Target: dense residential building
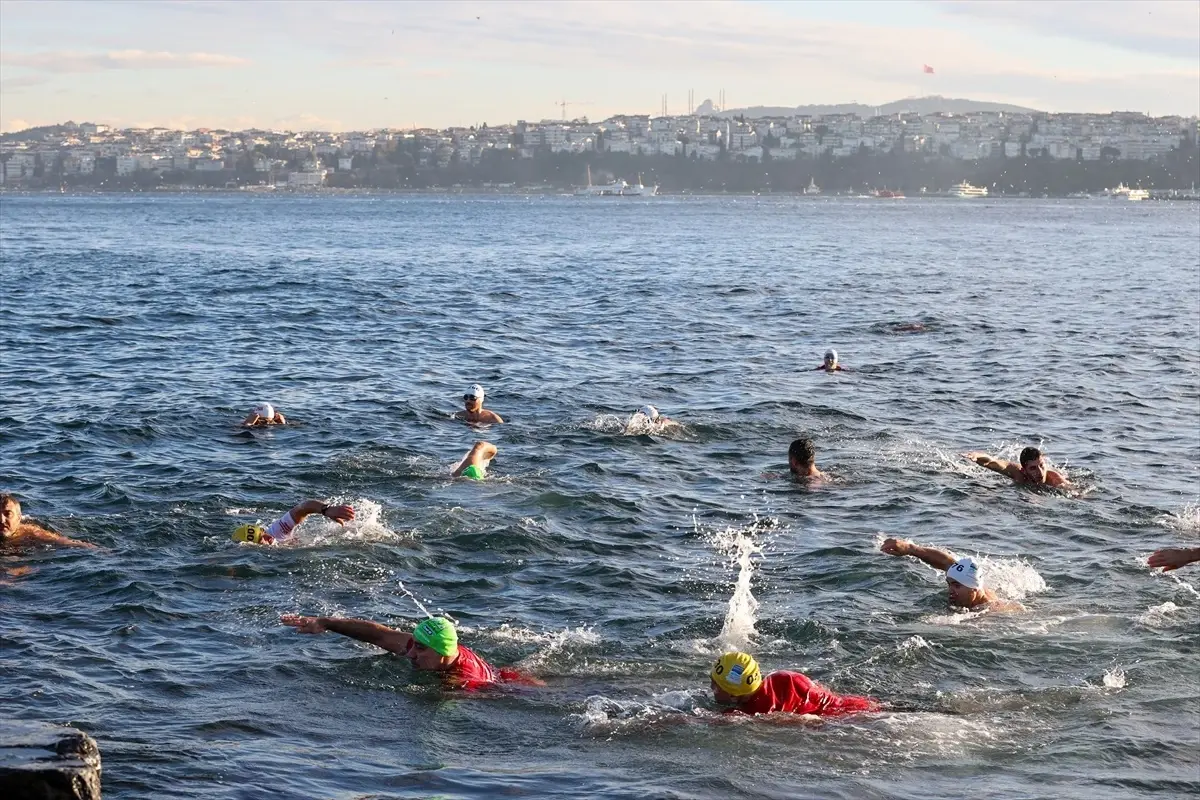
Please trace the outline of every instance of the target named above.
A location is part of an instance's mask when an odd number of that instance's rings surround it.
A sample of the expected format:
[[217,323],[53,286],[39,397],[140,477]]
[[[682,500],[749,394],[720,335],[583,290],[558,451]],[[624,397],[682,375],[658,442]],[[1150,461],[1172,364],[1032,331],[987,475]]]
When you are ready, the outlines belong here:
[[1073,114],[979,112],[964,114],[901,114],[863,118],[850,114],[752,119],[727,116],[678,116],[618,115],[594,124],[586,119],[521,121],[511,125],[408,130],[390,129],[341,133],[253,130],[237,132],[207,129],[176,131],[160,128],[115,130],[104,124],[74,123],[5,136],[0,143],[0,183],[12,186],[55,177],[78,179],[100,173],[100,161],[106,161],[106,173],[122,178],[173,173],[222,175],[242,171],[264,184],[309,188],[338,184],[338,176],[356,174],[379,156],[404,152],[417,167],[447,167],[452,164],[477,164],[492,151],[525,160],[542,153],[561,154],[613,153],[640,156],[668,156],[705,161],[789,161],[805,158],[843,159],[865,151],[922,154],[930,158],[975,162],[992,159],[1040,158],[1086,161],[1109,159],[1152,161],[1197,140],[1200,120],[1175,116],[1154,118],[1139,113]]

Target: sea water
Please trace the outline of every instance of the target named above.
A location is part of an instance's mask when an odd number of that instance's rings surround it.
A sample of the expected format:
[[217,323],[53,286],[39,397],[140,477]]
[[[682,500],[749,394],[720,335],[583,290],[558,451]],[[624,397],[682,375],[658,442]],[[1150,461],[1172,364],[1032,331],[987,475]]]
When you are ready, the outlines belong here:
[[[1195,204],[911,199],[894,203],[785,197],[597,199],[565,197],[140,195],[0,197],[0,489],[19,493],[31,518],[105,548],[0,555],[4,716],[76,724],[101,743],[106,797],[744,797],[827,798],[963,796],[1124,798],[1197,792],[1199,567],[1152,575],[1144,560],[1156,547],[1200,545],[1200,215]],[[345,614],[408,628],[425,616],[418,604],[458,620],[463,642],[497,665],[518,664],[548,685],[456,696],[381,650],[334,635],[304,636],[278,624],[279,613]],[[837,691],[874,695],[893,710],[841,721],[721,719],[708,694],[708,670],[726,646],[751,650],[765,669],[799,669]],[[877,552],[886,535],[976,556],[1026,612],[953,613],[935,570]],[[305,498],[355,505],[354,524],[306,521],[294,546],[256,549],[228,541],[237,523],[270,520]],[[1067,495],[1023,489],[960,458],[974,448],[1008,457],[1035,443],[1078,487]],[[830,481],[801,486],[785,478],[787,444],[808,434]],[[478,438],[500,447],[486,483],[451,479],[448,472]],[[474,382],[507,424],[476,430],[450,418]],[[249,432],[237,423],[257,402],[270,401],[294,424]],[[681,427],[629,429],[631,413],[650,402]],[[838,348],[846,373],[813,372],[827,347]]]

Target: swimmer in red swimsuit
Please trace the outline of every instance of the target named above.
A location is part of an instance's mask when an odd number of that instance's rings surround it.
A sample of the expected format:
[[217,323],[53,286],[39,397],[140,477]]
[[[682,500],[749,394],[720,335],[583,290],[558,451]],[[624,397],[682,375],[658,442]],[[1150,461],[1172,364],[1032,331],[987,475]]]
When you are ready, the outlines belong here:
[[411,634],[371,621],[355,619],[282,615],[280,621],[301,633],[314,634],[333,632],[375,645],[394,654],[407,657],[415,670],[427,670],[441,673],[444,687],[448,689],[474,690],[502,683],[519,683],[529,685],[545,685],[541,680],[512,669],[496,669],[467,647],[459,644],[456,630],[452,622],[442,617],[430,617],[416,626]]
[[869,697],[837,694],[819,685],[802,673],[787,671],[777,671],[763,677],[754,658],[745,652],[729,652],[722,655],[710,672],[712,690],[717,703],[730,707],[725,713],[759,714],[784,713],[834,716],[882,710],[881,703]]

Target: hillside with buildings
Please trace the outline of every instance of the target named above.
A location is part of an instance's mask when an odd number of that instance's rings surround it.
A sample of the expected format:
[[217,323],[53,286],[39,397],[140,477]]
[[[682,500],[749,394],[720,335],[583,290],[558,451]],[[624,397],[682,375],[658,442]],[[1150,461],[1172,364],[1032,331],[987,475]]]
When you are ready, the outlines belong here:
[[1138,113],[1079,114],[1017,113],[995,110],[966,113],[895,113],[864,117],[856,113],[804,114],[734,118],[701,114],[678,116],[618,115],[600,122],[578,119],[433,129],[326,132],[322,131],[119,129],[96,123],[70,123],[7,134],[0,139],[0,185],[7,189],[221,187],[429,189],[458,188],[561,190],[583,183],[589,166],[594,178],[640,176],[665,191],[799,191],[814,180],[827,192],[860,192],[887,185],[910,193],[943,191],[963,180],[991,187],[993,194],[1050,195],[1097,191],[1122,183],[1153,189],[1184,189],[1200,180],[1196,156],[1197,118],[1151,117]]

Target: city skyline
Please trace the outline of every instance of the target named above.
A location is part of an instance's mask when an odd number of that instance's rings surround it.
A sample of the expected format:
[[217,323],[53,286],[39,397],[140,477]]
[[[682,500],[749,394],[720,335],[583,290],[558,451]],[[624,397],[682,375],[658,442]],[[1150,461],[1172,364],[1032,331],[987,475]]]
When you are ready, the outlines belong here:
[[659,113],[664,93],[672,115],[687,112],[689,90],[696,105],[724,91],[728,108],[852,102],[879,104],[907,97],[937,94],[1058,111],[1135,110],[1157,115],[1200,113],[1200,4],[1183,2],[980,2],[808,3],[716,2],[686,5],[607,3],[537,4],[504,2],[437,4],[346,2],[328,5],[206,2],[137,3],[117,2],[63,3],[0,2],[0,131],[85,119],[120,126],[325,129],[338,130],[464,125],[559,117],[565,99],[568,117],[604,118],[617,113]]

